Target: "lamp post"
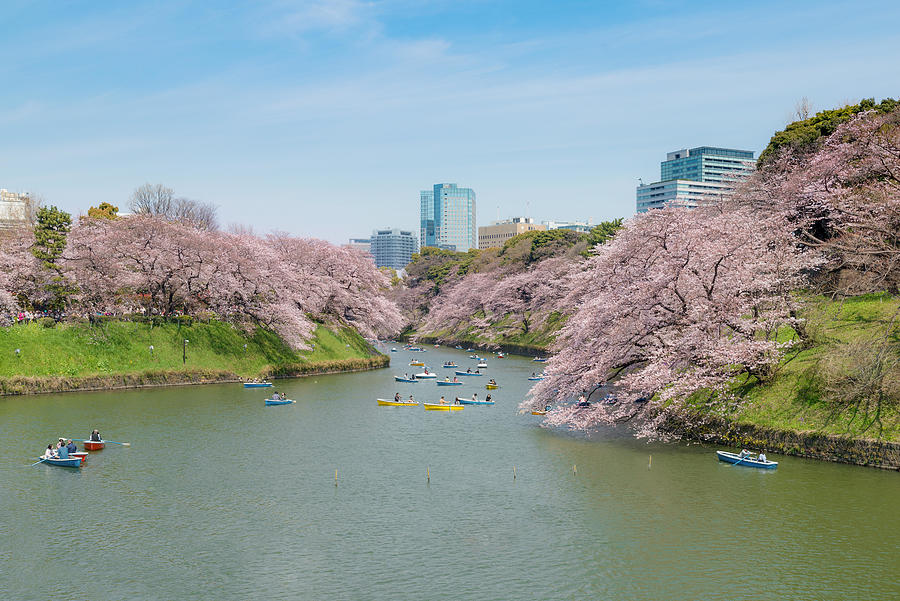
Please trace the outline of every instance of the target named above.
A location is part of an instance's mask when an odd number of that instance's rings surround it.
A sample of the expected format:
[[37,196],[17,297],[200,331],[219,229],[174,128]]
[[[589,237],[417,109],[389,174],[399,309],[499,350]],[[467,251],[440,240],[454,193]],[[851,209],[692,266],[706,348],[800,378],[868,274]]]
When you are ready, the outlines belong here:
[[154,347],[153,345],[149,345],[149,350],[151,357],[152,358],[154,354]]
[[186,347],[189,341],[188,339],[184,339],[183,342],[183,365],[186,364]]

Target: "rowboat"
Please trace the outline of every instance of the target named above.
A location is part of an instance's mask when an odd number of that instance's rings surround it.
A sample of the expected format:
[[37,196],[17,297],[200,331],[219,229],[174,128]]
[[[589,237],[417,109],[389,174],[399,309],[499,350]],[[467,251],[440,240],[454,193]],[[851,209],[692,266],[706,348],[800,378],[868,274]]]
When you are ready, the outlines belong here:
[[80,457],[73,457],[65,459],[54,458],[46,459],[42,459],[41,457],[37,458],[48,464],[63,467],[69,467],[80,468],[84,463]]
[[503,353],[498,353],[497,356],[498,359],[502,359],[506,357],[505,356]]
[[269,382],[246,382],[242,385],[246,388],[256,388],[271,387],[274,385]]
[[532,410],[531,413],[533,415],[546,415],[547,411],[542,411]]
[[396,348],[393,348],[389,351],[392,352],[398,352]]
[[535,362],[545,362],[548,360],[545,358],[540,358],[537,357],[533,358],[534,363]]
[[464,382],[443,381],[439,380],[435,383],[439,386],[453,386],[457,385],[461,386]]
[[82,463],[85,463],[87,459],[88,453],[86,452],[73,452],[68,454],[71,457],[76,457],[80,459]]
[[406,350],[413,352],[424,352],[424,349],[423,349],[419,347],[408,347]]
[[533,377],[528,377],[528,380],[531,381],[543,381],[545,378],[541,376],[535,376]]
[[472,399],[469,399],[457,397],[456,400],[459,404],[464,405],[493,405],[496,403],[493,401],[488,401]]
[[471,376],[481,376],[484,374],[472,372],[459,371],[454,372],[456,375]]
[[478,363],[477,366],[479,368],[486,368],[488,367],[486,363],[482,362],[480,363]]
[[424,362],[420,361],[412,361],[408,364],[411,366],[423,366],[424,368]]
[[437,378],[437,375],[429,372],[430,373],[421,373],[415,374],[416,379],[433,379]]
[[473,355],[469,356],[469,359],[478,360],[483,360],[483,358],[482,358],[477,355]]
[[105,446],[105,442],[101,440],[102,441],[93,441],[87,440],[83,442],[83,446],[85,450],[90,451],[102,450]]
[[408,378],[400,376],[394,376],[395,380],[395,381],[399,382],[410,383],[416,383],[417,379],[412,378]]
[[416,406],[420,404],[418,402],[400,401],[387,400],[381,399],[376,399],[379,406]]
[[499,389],[500,387],[499,385],[495,384],[488,384],[484,387],[486,387],[486,389],[491,390]]
[[425,410],[438,411],[458,411],[463,409],[463,405],[448,405],[434,404],[424,403],[423,406]]
[[764,469],[773,469],[777,468],[778,462],[763,460],[764,461],[759,460],[757,456],[748,455],[743,457],[739,454],[723,451],[717,451],[717,458],[721,461],[737,465],[737,464]]
[[295,403],[295,401],[287,399],[279,400],[269,399],[265,399],[265,405],[268,406],[281,405],[285,405]]
[[458,368],[458,365],[454,363],[448,363],[450,364],[445,364],[441,367],[446,368]]

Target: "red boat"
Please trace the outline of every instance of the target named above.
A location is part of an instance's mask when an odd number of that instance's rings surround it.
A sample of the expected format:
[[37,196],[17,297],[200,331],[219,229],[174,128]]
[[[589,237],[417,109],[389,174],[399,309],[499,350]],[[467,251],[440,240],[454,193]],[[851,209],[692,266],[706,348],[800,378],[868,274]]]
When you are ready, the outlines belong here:
[[81,463],[83,464],[86,462],[88,454],[87,452],[72,452],[74,453],[69,453],[69,457],[77,457],[81,459]]
[[105,446],[105,441],[92,441],[88,440],[83,442],[83,446],[85,450],[90,451],[102,450]]

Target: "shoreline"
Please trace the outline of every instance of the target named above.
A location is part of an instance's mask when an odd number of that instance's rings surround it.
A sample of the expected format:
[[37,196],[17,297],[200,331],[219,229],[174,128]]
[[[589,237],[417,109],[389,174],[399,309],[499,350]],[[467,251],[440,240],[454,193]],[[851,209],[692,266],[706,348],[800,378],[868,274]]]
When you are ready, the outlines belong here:
[[[229,371],[205,370],[183,371],[154,371],[140,373],[69,377],[63,376],[18,376],[0,379],[0,397],[77,392],[90,392],[228,383],[241,383],[247,380]],[[277,367],[259,377],[266,379],[284,379],[323,375],[368,371],[385,368],[389,365],[390,358],[384,355],[367,358],[326,361],[304,365]]]
[[550,354],[550,350],[542,347],[512,343],[497,343],[475,342],[463,340],[449,339],[444,339],[437,336],[429,335],[415,335],[401,334],[396,340],[403,342],[409,342],[412,337],[416,337],[416,344],[439,344],[442,346],[448,346],[452,348],[457,345],[475,349],[495,352],[500,351],[510,354],[515,354],[532,357],[547,356]]
[[664,431],[680,436],[685,440],[729,446],[750,448],[778,454],[888,470],[900,471],[900,442],[885,441],[874,439],[848,438],[836,435],[812,432],[779,430],[748,424],[738,424],[718,418],[704,418],[701,423],[688,425],[684,418],[671,417],[665,422]]

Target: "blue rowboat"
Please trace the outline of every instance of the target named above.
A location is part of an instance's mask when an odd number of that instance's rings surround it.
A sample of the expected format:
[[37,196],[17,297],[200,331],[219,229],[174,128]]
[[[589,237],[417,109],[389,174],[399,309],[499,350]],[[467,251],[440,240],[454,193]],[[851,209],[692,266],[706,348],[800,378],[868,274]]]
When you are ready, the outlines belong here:
[[438,376],[434,373],[430,372],[425,372],[421,373],[415,374],[416,379],[436,379],[437,377]]
[[459,367],[457,364],[453,363],[449,364],[446,364],[441,367],[446,368],[454,368],[454,369]]
[[283,405],[292,404],[296,402],[294,400],[284,399],[280,400],[270,399],[265,399],[265,406]]
[[766,461],[760,461],[757,457],[750,455],[741,457],[740,454],[722,451],[716,451],[719,460],[727,463],[743,465],[751,467],[755,467],[763,469],[773,469],[777,468],[778,462],[764,460]]
[[436,382],[438,386],[455,386],[460,385],[460,387],[463,383],[464,382],[440,381],[440,380]]
[[484,375],[484,374],[472,372],[458,371],[455,372],[456,375],[469,376],[480,376]]
[[481,400],[469,399],[457,397],[456,400],[459,404],[468,405],[493,405],[496,403],[493,401],[485,401]]
[[537,376],[535,377],[528,377],[528,380],[531,381],[542,381],[546,378],[538,376]]
[[545,358],[538,358],[537,357],[533,358],[534,363],[535,362],[545,362],[548,360]]
[[415,383],[419,381],[416,379],[403,377],[401,376],[394,376],[395,380],[395,381],[399,382],[410,383]]
[[[81,457],[71,457],[73,458],[62,459],[56,458],[48,459],[44,459],[43,462],[48,464],[57,466],[64,467],[80,468],[83,463]],[[40,456],[38,459],[41,460]]]
[[243,384],[245,388],[254,388],[273,387],[272,383],[268,382],[246,382]]

